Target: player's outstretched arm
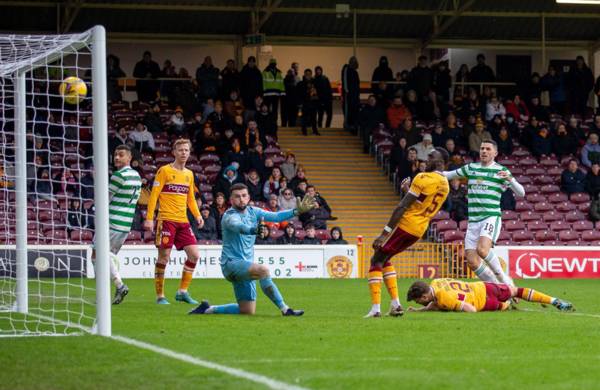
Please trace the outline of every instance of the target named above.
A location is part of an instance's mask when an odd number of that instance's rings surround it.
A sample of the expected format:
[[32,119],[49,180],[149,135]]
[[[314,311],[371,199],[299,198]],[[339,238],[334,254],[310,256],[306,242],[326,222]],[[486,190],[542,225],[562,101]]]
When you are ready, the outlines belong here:
[[438,306],[433,301],[431,302],[425,306],[418,308],[416,308],[412,306],[411,306],[406,310],[413,312],[433,311],[438,311],[440,310]]
[[463,303],[460,310],[458,311],[469,312],[477,312],[476,308],[472,305],[466,302],[463,302]]
[[255,235],[257,230],[257,223],[251,224],[245,224],[237,214],[227,214],[223,216],[222,222],[222,226],[224,230],[226,229],[233,232],[242,234]]
[[260,209],[256,209],[257,215],[259,219],[264,218],[265,221],[270,222],[281,222],[289,219],[293,217],[307,212],[312,210],[317,207],[315,199],[309,195],[305,195],[303,199],[297,198],[296,201],[297,205],[295,209],[288,210],[277,212],[271,212],[264,210]]
[[508,171],[503,170],[503,171],[498,172],[498,176],[503,179],[505,179],[508,183],[509,188],[514,192],[515,196],[519,197],[523,197],[525,195],[525,191],[523,186],[516,180],[512,174]]

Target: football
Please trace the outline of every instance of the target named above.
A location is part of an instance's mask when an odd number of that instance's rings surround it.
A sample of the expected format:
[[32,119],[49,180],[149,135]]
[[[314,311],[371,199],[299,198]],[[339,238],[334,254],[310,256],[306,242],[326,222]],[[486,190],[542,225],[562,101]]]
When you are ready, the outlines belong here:
[[80,103],[86,97],[87,93],[87,87],[84,81],[77,77],[72,76],[67,78],[63,80],[59,87],[59,93],[68,104],[76,105]]

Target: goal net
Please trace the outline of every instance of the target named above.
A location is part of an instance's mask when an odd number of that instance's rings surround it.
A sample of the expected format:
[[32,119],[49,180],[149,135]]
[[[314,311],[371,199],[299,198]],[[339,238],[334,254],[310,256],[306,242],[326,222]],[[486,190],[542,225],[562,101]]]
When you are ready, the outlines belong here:
[[[108,270],[108,161],[106,119],[105,32],[101,26],[83,33],[66,35],[0,35],[0,336],[41,335],[66,335],[88,332],[110,335],[110,318]],[[95,281],[88,278],[94,236],[98,258]]]

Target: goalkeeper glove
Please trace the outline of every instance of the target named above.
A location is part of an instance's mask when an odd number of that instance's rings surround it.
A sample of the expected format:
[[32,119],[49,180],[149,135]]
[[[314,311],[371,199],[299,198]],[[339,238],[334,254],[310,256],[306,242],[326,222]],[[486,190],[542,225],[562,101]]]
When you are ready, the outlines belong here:
[[309,195],[305,195],[303,199],[301,201],[299,197],[296,198],[296,203],[297,205],[295,210],[295,214],[297,215],[305,213],[314,209],[317,207],[317,203],[313,197]]

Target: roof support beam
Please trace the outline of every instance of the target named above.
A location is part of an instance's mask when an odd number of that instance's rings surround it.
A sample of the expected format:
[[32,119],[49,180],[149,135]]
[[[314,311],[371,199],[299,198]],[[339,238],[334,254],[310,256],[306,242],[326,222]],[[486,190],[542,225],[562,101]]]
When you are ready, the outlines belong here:
[[60,30],[61,28],[61,33],[68,33],[72,25],[81,9],[81,7],[85,0],[68,0],[65,5],[64,14],[61,25]]
[[[474,4],[476,0],[468,0],[455,11],[454,15],[444,21],[441,25],[436,28],[435,23],[433,31],[428,38],[423,41],[421,47],[422,50],[426,48],[433,40],[445,32],[451,25],[457,21],[464,12]],[[454,4],[456,7],[457,3]]]
[[280,5],[282,2],[282,0],[268,0],[268,4],[266,10],[265,8],[265,13],[260,19],[257,26],[257,32],[261,31],[260,30],[263,26],[277,9]]
[[[169,11],[225,12],[253,12],[255,6],[202,5],[198,4],[188,5],[180,5],[167,2],[161,3],[121,3],[113,0],[113,2],[92,3],[88,2],[82,5],[82,9],[105,9],[138,10]],[[386,9],[356,8],[357,15],[383,15],[406,16],[432,16],[436,15],[436,10],[398,9]],[[519,18],[540,18],[543,12],[523,11],[464,11],[461,17],[496,17]],[[326,8],[310,7],[280,7],[273,9],[273,13],[289,13],[336,14],[335,8],[331,7]],[[600,19],[600,12],[544,12],[545,18],[592,19]],[[56,7],[56,2],[45,1],[33,2],[20,0],[12,1],[0,1],[0,7],[35,7],[52,8]],[[445,10],[440,12],[438,16],[451,17],[455,14],[456,10]]]

